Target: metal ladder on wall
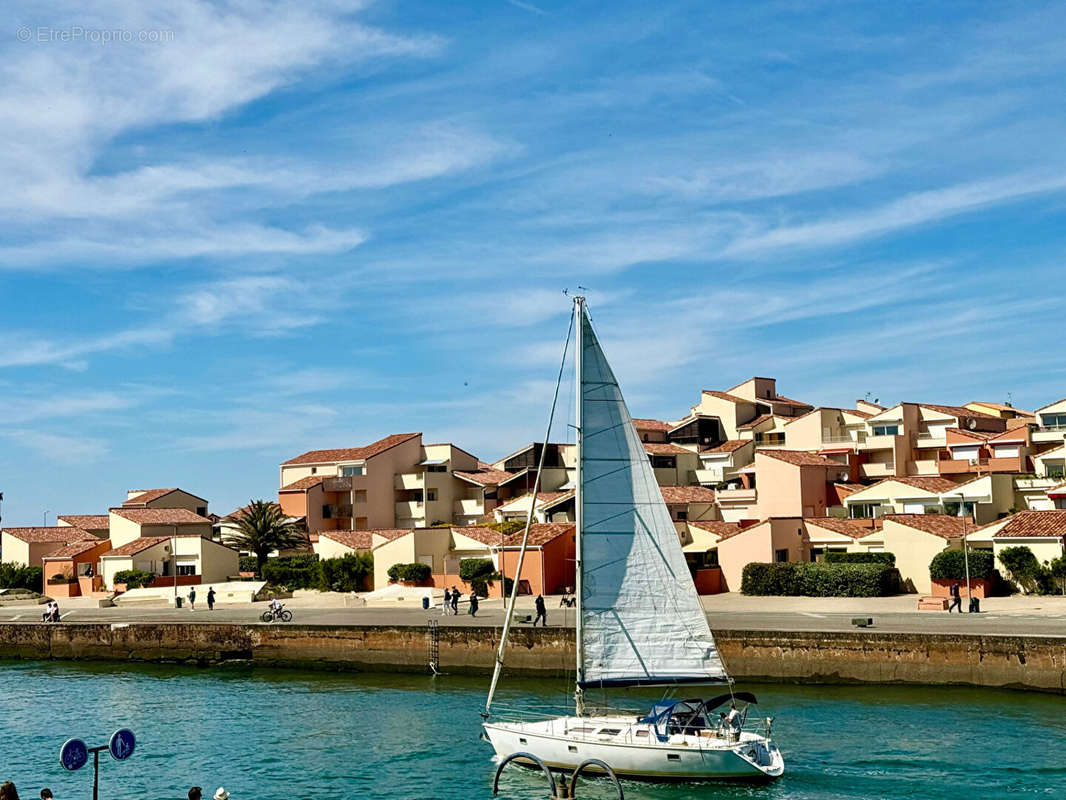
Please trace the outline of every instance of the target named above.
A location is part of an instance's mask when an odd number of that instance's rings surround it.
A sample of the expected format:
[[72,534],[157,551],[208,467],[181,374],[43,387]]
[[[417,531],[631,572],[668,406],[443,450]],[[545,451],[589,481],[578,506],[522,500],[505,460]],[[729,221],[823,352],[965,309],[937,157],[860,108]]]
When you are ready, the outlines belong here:
[[428,626],[426,635],[427,639],[427,659],[430,672],[434,675],[439,675],[439,625],[437,620],[429,619]]

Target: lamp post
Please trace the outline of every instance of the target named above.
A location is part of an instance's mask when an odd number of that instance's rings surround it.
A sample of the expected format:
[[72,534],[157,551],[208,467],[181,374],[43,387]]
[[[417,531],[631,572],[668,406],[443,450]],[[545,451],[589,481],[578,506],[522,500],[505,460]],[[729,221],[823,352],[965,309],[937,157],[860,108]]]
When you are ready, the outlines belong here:
[[965,575],[969,607],[972,611],[973,605],[973,599],[971,591],[971,582],[968,558],[967,523],[966,519],[968,515],[966,510],[964,493],[959,492],[960,504],[958,515],[963,521],[963,534],[962,538],[963,542]]

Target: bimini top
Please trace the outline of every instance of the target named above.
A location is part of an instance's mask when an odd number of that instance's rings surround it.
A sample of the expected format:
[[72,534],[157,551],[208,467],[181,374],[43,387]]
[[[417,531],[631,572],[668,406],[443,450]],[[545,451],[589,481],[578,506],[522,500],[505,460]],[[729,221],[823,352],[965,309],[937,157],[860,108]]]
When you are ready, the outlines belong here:
[[698,698],[682,700],[666,700],[655,704],[646,716],[638,721],[654,726],[657,738],[664,742],[670,733],[713,727],[709,718],[710,713],[728,701],[733,700],[756,704],[758,702],[754,694],[747,692],[730,693],[722,694],[705,701]]

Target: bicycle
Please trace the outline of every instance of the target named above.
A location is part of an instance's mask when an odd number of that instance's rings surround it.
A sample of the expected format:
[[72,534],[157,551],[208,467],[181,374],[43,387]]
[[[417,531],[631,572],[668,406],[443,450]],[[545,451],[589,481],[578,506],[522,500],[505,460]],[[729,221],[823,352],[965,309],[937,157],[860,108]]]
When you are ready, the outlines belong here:
[[279,611],[275,612],[271,609],[267,609],[260,617],[261,621],[265,623],[276,622],[274,621],[290,622],[293,616],[291,611],[282,607]]

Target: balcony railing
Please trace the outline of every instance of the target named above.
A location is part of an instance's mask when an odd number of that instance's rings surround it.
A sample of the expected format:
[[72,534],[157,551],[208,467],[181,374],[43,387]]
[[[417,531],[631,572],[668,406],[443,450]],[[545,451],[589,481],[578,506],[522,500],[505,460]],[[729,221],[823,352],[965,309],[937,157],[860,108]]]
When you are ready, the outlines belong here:
[[847,434],[833,433],[823,433],[822,438],[823,444],[829,444],[846,443],[850,444],[856,442],[853,438]]
[[323,480],[323,490],[327,492],[348,492],[352,490],[353,486],[353,478],[350,476],[340,476],[336,477],[328,477]]

